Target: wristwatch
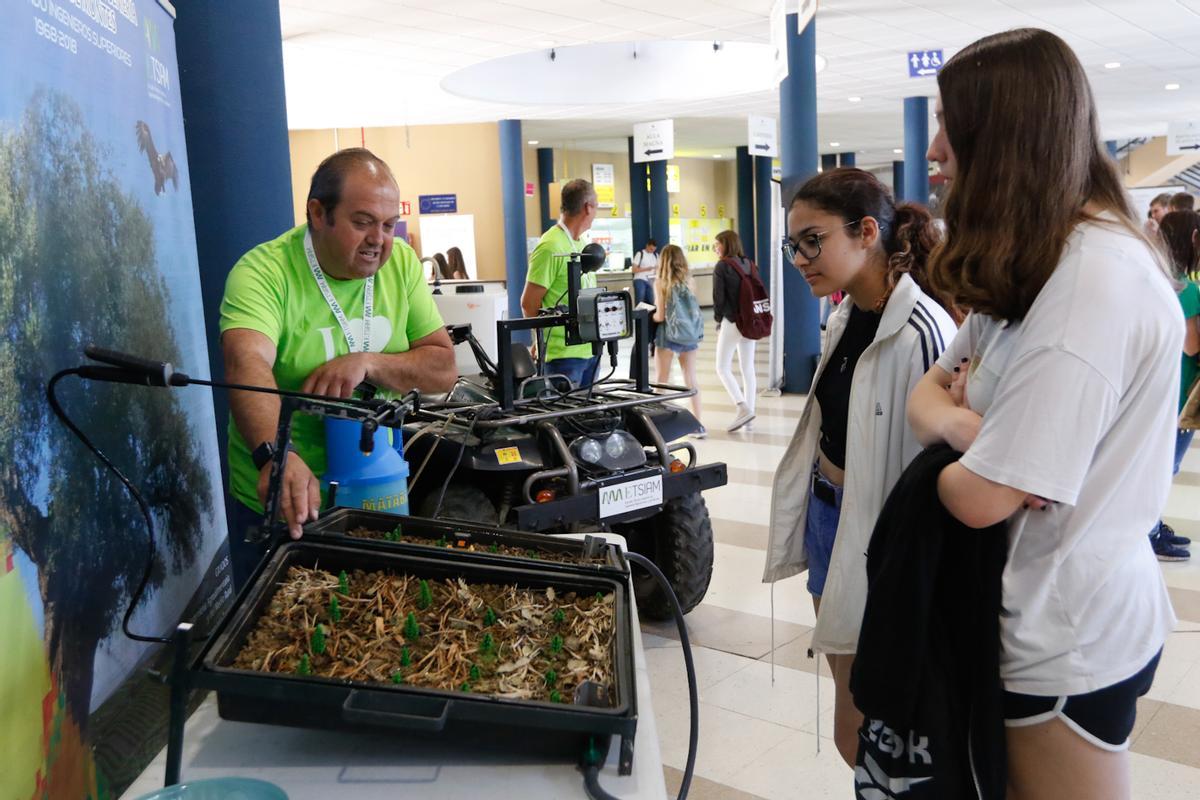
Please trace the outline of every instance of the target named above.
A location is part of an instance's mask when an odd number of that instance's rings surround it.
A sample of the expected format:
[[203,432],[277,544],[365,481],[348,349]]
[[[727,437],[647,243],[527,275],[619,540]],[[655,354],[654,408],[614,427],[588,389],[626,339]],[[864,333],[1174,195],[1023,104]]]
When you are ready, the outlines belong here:
[[[273,458],[276,452],[275,442],[271,440],[267,440],[262,443],[252,451],[251,456],[256,469],[261,471]],[[289,451],[296,452],[295,447],[289,442],[287,448]]]

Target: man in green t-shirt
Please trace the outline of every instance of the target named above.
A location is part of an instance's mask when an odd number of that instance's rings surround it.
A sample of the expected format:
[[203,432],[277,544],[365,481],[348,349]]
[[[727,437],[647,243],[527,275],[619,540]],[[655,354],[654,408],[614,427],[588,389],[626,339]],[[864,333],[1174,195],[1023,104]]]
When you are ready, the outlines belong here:
[[[227,381],[346,398],[365,380],[394,396],[415,389],[433,392],[447,391],[456,379],[454,352],[415,253],[406,243],[392,239],[399,216],[398,186],[387,165],[367,150],[355,147],[327,157],[314,172],[307,202],[307,222],[247,252],[230,271],[221,307],[220,330]],[[229,456],[231,502],[230,547],[236,586],[247,578],[264,551],[244,542],[245,528],[261,520],[280,409],[278,396],[238,391],[230,395]],[[325,471],[324,425],[320,418],[298,413],[293,419],[292,444],[284,475],[282,510],[293,538],[299,538],[303,523],[316,519],[321,500],[317,476]]]
[[[530,258],[526,284],[521,299],[521,307],[526,317],[535,317],[540,309],[566,304],[568,254],[581,251],[586,243],[580,239],[596,218],[597,196],[590,182],[576,178],[563,185],[561,193],[561,215],[559,221],[542,235]],[[576,386],[588,386],[593,382],[598,361],[590,344],[568,346],[565,341],[565,327],[550,328],[546,341],[547,372],[566,375]],[[588,272],[581,277],[581,288],[596,287],[596,275]]]

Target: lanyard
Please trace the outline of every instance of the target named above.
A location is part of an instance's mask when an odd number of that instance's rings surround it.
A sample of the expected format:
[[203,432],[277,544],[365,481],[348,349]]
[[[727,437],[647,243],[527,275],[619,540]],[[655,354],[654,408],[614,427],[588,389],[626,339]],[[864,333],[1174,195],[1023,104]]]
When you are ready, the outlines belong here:
[[361,350],[357,347],[355,338],[350,329],[349,323],[340,305],[331,290],[315,256],[310,231],[305,231],[304,246],[310,269],[325,300],[340,326],[348,346],[350,353],[370,351],[373,312],[374,276],[365,279],[363,309],[363,340]]
[[560,228],[567,236],[570,248],[573,253],[581,251],[576,250],[575,238],[563,223],[561,220],[556,222],[556,226]]

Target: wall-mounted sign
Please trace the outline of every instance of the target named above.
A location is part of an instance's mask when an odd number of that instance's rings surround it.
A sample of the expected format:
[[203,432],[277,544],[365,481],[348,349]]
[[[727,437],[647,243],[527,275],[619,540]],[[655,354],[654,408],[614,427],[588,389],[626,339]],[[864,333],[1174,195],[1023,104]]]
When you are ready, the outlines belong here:
[[777,120],[773,117],[748,115],[748,147],[750,155],[755,156],[775,157],[779,155],[778,149]]
[[1178,155],[1187,154],[1200,155],[1200,122],[1175,122],[1168,124],[1166,149],[1167,155]]
[[614,165],[597,163],[592,165],[592,182],[597,198],[598,207],[603,209],[614,208],[615,194]]
[[679,165],[667,165],[666,169],[667,183],[667,189],[668,193],[680,193],[680,169]]
[[611,211],[611,217],[615,218],[619,217],[620,213],[620,209],[618,208],[616,204],[613,204]]
[[674,157],[674,144],[673,119],[634,124],[634,163],[668,160]]
[[532,182],[525,182],[525,197],[533,197],[535,194],[535,184]]
[[788,75],[787,45],[786,0],[774,0],[769,13],[769,22],[770,26],[769,41],[773,49],[772,64],[772,78],[773,84],[776,88]]
[[717,215],[720,219],[725,217],[725,210],[726,208],[724,204],[718,204],[717,209]]
[[699,207],[699,213],[701,218],[706,218],[708,214],[708,208],[706,204],[701,204]]
[[676,203],[671,205],[672,212],[672,216],[678,217],[680,212],[680,204]]
[[940,70],[944,62],[942,49],[934,50],[908,52],[907,58],[909,77],[914,78],[936,75]]
[[411,215],[412,211],[411,202],[409,201],[400,201],[400,215],[403,216]]
[[454,194],[439,194],[437,195],[419,195],[418,200],[419,213],[424,214],[447,213],[457,213],[457,196]]
[[817,12],[818,6],[818,0],[799,0],[798,13],[798,33],[802,34]]

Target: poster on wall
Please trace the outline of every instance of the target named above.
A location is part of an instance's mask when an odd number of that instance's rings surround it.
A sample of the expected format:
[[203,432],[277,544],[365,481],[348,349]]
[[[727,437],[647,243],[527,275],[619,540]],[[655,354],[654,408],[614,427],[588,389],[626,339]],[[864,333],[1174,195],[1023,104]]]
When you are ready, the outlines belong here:
[[694,268],[708,266],[716,263],[717,259],[714,247],[717,234],[732,227],[730,218],[683,218],[670,220],[670,229],[671,243],[679,246],[684,250],[690,266]]
[[598,207],[602,209],[611,209],[615,207],[615,193],[614,164],[592,164],[592,181],[596,194]]
[[431,257],[435,253],[446,254],[452,247],[457,247],[462,254],[468,279],[476,279],[478,274],[475,241],[474,214],[424,215],[419,218],[419,242],[421,257]]
[[211,393],[193,388],[172,391],[65,378],[57,393],[64,409],[146,496],[159,534],[152,552],[142,516],[123,488],[50,412],[44,392],[53,373],[80,363],[89,342],[170,362],[197,378],[210,377],[172,17],[153,0],[86,2],[31,1],[9,4],[0,33],[0,363],[0,629],[0,798],[103,798],[119,795],[165,742],[166,688],[146,679],[144,669],[163,649],[124,637],[121,622],[149,559],[149,583],[128,624],[138,634],[163,637],[185,615],[203,634],[228,600],[230,589],[220,468]]

